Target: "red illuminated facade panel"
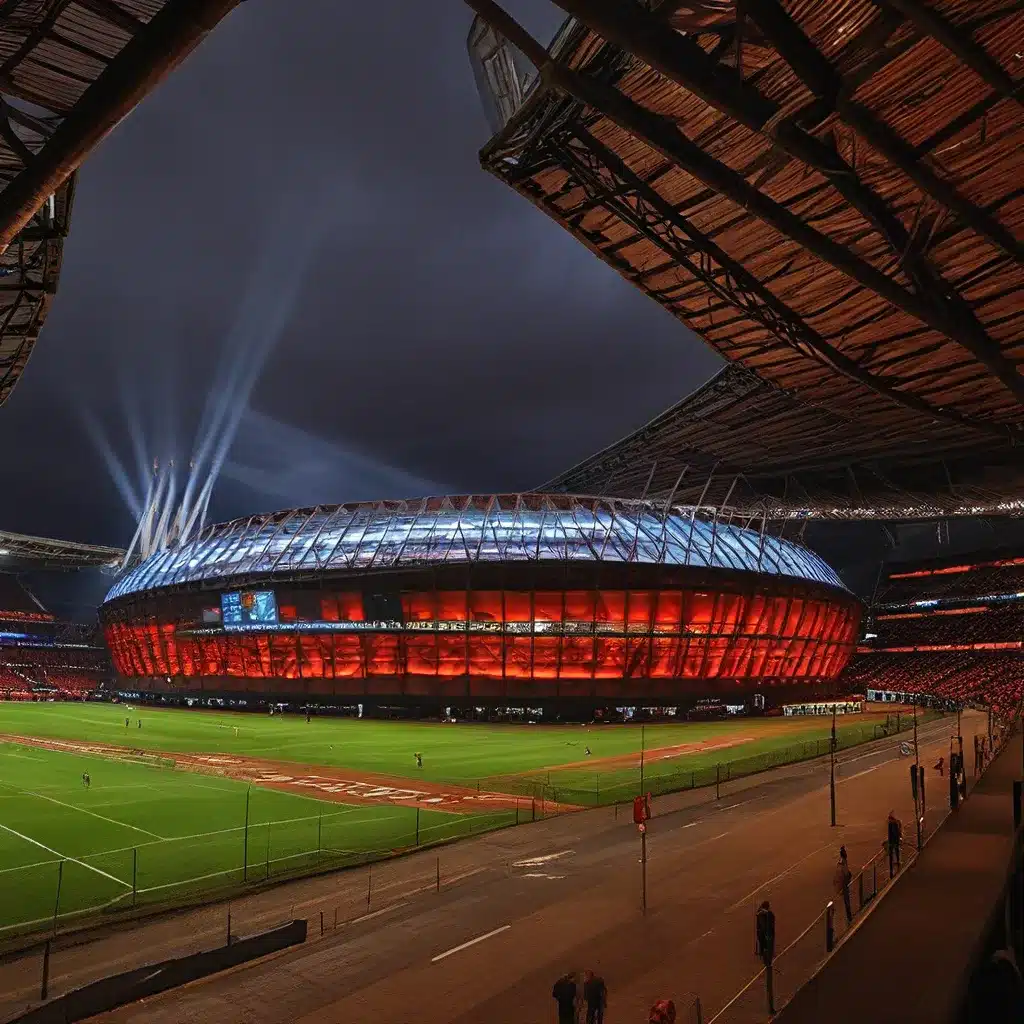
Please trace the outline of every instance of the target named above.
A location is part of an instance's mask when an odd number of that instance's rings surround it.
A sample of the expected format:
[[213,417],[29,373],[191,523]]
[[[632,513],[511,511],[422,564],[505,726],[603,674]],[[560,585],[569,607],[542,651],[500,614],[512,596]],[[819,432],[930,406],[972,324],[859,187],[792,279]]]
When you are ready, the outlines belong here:
[[139,596],[104,608],[104,626],[117,672],[127,680],[147,680],[135,687],[155,692],[260,693],[277,696],[444,698],[658,698],[756,690],[764,686],[825,683],[842,672],[858,639],[860,605],[852,596],[837,589],[749,574],[722,574],[721,586],[708,586],[708,580],[644,586],[539,586],[518,590],[507,581],[454,589],[427,578],[391,590],[388,616],[382,619],[380,599],[324,581],[304,589],[294,585],[277,587],[279,620],[272,628],[235,631],[203,623],[202,609],[220,599],[209,593]]

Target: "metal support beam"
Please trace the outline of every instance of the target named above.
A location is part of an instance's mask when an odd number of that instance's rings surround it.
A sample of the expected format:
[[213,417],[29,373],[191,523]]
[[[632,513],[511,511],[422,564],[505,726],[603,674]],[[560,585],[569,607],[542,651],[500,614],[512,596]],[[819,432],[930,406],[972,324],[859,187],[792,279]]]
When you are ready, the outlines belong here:
[[767,38],[807,87],[836,111],[843,120],[928,195],[955,214],[966,225],[1019,262],[1024,262],[1024,245],[995,218],[976,205],[915,157],[914,148],[874,114],[870,109],[848,97],[841,78],[827,59],[797,25],[777,0],[759,0],[749,14]]
[[77,168],[89,153],[141,100],[155,85],[174,69],[236,4],[239,0],[169,0],[145,27],[139,30],[84,94],[38,154],[0,194],[0,253],[10,244],[40,206]]
[[[971,419],[952,410],[935,407],[911,393],[900,391],[884,378],[874,376],[828,342],[750,272],[699,231],[628,167],[624,161],[581,127],[570,130],[586,149],[582,152],[563,146],[558,153],[589,197],[599,195],[606,208],[657,245],[711,291],[802,355],[809,355],[891,401],[933,420],[943,420],[1005,438],[1009,436],[1005,427]],[[586,166],[587,152],[616,179],[599,183],[607,187],[599,193],[589,176],[600,178],[598,168]],[[664,229],[659,231],[645,215],[641,203],[661,220]]]
[[[867,187],[836,151],[787,118],[772,128],[775,143],[790,155],[821,172],[855,209],[878,229],[907,268],[920,296],[927,296],[934,305],[932,318],[916,317],[968,350],[1000,380],[1020,402],[1024,402],[1024,380],[980,325],[969,307],[927,262],[911,241],[900,219],[874,191]],[[622,49],[635,54],[651,66],[716,109],[756,131],[766,132],[777,107],[756,89],[713,65],[704,51],[691,40],[667,28],[637,5],[608,0],[553,0],[559,6]],[[787,49],[772,38],[781,55],[792,63],[788,50],[795,48],[813,80],[807,84],[828,107],[851,105],[841,97],[841,81],[830,65],[773,0],[751,5],[750,15],[769,38],[768,28],[779,29],[780,16],[790,25]],[[951,207],[964,222],[1024,262],[1024,246],[993,218],[965,200],[958,204],[955,199]],[[913,178],[908,165],[915,163],[912,148],[879,122],[875,121],[901,148],[900,158],[892,161]],[[925,168],[947,200],[956,191]],[[787,230],[779,228],[817,255],[823,255]],[[856,279],[892,302],[891,295]],[[826,256],[821,256],[838,269],[849,272]],[[872,132],[868,141],[876,144],[878,132]],[[895,301],[906,313],[912,310]],[[793,40],[798,35],[805,45]]]
[[870,0],[881,11],[896,10],[924,34],[931,37],[955,55],[985,81],[996,93],[1005,98],[1013,99],[1019,104],[1024,105],[1024,84],[1016,82],[986,50],[982,45],[975,41],[968,30],[949,21],[937,10],[924,4],[919,0]]
[[[602,113],[605,117],[710,188],[714,189],[845,275],[964,348],[991,371],[1019,401],[1024,402],[1024,381],[1013,364],[988,338],[969,314],[958,308],[955,315],[941,305],[949,289],[937,296],[931,291],[912,292],[757,189],[732,168],[710,156],[678,129],[674,122],[644,108],[613,87],[555,63],[545,49],[492,0],[466,0],[469,5],[540,68],[543,83]],[[590,6],[592,2],[607,6],[607,0],[555,0],[562,7]],[[646,18],[639,6],[615,5],[617,11],[631,10]],[[677,33],[665,32],[669,38],[683,39]],[[659,23],[651,31],[663,32]]]

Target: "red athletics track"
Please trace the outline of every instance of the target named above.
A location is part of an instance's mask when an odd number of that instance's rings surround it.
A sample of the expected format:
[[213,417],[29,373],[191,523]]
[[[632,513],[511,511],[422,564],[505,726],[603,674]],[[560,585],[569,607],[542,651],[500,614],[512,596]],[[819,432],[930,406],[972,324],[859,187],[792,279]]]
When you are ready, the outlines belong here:
[[[570,815],[472,840],[442,852],[444,885],[434,893],[435,852],[426,852],[374,871],[382,890],[366,915],[366,870],[290,884],[235,905],[235,920],[269,925],[294,915],[310,917],[310,941],[302,947],[97,1019],[169,1024],[181,1021],[343,1023],[359,1020],[509,1024],[554,1019],[550,987],[561,972],[592,967],[604,974],[610,990],[609,1020],[640,1020],[654,998],[698,992],[708,1021],[754,976],[752,918],[755,901],[770,897],[778,917],[779,949],[797,937],[832,897],[831,883],[839,843],[845,843],[855,868],[879,850],[887,812],[894,806],[912,836],[913,813],[905,759],[896,756],[898,741],[890,739],[847,752],[838,792],[840,828],[829,828],[827,766],[793,766],[733,784],[716,804],[705,790],[660,799],[649,833],[648,914],[639,914],[639,846],[634,826],[608,809]],[[210,947],[223,937],[224,908],[211,908],[156,922],[56,955],[51,967],[57,992],[108,971],[139,965],[141,948],[152,962],[187,948]],[[38,957],[0,967],[0,991],[12,991],[23,1008],[38,974]],[[951,718],[922,729],[922,764],[947,753]],[[964,734],[983,730],[983,717],[965,715]],[[941,809],[944,792],[932,782],[932,818]],[[362,917],[332,933],[332,909],[339,906],[339,920]],[[327,936],[319,936],[319,909],[326,910]]]

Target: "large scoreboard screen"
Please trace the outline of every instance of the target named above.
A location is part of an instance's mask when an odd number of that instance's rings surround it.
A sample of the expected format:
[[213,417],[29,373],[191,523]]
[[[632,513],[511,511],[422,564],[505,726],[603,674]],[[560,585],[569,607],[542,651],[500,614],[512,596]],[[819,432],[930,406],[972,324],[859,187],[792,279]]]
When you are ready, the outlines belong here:
[[245,591],[243,592],[228,592],[221,595],[222,622],[224,627],[256,625],[273,625],[278,623],[278,611],[274,591]]

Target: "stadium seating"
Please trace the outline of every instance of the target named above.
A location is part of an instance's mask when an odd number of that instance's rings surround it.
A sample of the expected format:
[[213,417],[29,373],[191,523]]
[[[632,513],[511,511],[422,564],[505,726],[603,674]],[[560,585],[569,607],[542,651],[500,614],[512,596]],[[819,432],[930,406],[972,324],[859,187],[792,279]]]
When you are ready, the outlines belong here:
[[1024,638],[1024,601],[1016,601],[1002,606],[970,606],[963,608],[907,612],[882,612],[874,618],[872,631],[878,636],[873,642],[874,647],[883,648],[946,644],[953,645],[984,643],[1020,643]]
[[893,568],[879,587],[867,629],[869,638],[845,669],[844,680],[851,691],[861,692],[871,689],[926,696],[945,701],[989,707],[1000,713],[1011,713],[1024,702],[1024,600],[1012,596],[1024,592],[1024,558],[1013,555],[997,559],[982,556],[944,563],[933,562]]
[[877,590],[874,601],[875,606],[908,604],[915,601],[939,599],[966,598],[1024,592],[1024,558],[993,561],[967,559],[956,565],[934,567],[922,566],[893,571]]
[[109,675],[104,652],[100,649],[91,647],[4,645],[0,647],[0,699],[14,700],[51,699],[83,699],[98,688]]

